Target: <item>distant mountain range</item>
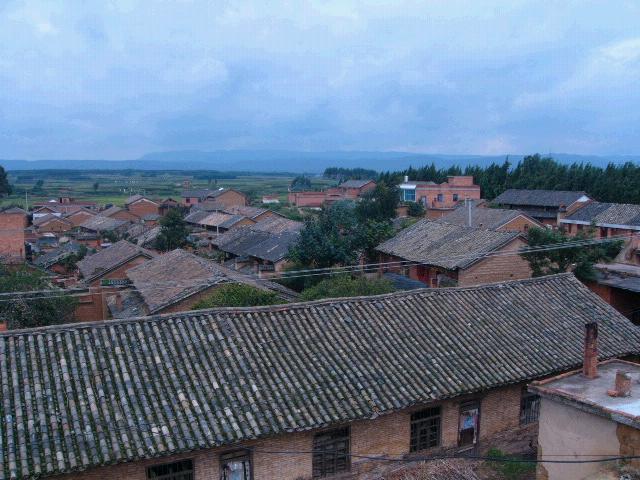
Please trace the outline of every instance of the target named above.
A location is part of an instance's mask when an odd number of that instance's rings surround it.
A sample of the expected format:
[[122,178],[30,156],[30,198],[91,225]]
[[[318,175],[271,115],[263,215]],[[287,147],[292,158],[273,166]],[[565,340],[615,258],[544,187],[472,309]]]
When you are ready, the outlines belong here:
[[[410,166],[417,167],[434,162],[439,167],[476,165],[485,166],[495,162],[502,163],[507,155],[486,156],[472,155],[419,154],[403,152],[332,151],[320,152],[309,152],[262,150],[235,150],[233,151],[174,151],[151,153],[134,160],[20,160],[0,159],[0,164],[9,171],[18,170],[66,169],[81,170],[119,170],[124,169],[147,170],[210,170],[244,172],[277,172],[322,173],[326,167],[365,168],[381,171],[405,169]],[[557,153],[548,155],[564,163],[582,162],[604,167],[609,163],[640,162],[640,155],[618,155],[604,156],[565,154]],[[514,163],[523,158],[523,155],[509,155],[510,162]]]

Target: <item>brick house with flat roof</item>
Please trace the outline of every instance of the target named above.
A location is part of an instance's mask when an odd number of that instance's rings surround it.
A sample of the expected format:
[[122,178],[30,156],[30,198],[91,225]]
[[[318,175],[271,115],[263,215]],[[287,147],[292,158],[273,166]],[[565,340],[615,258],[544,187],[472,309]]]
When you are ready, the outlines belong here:
[[0,333],[0,391],[6,421],[1,423],[0,472],[7,480],[58,475],[61,480],[163,478],[167,480],[225,478],[232,470],[238,479],[271,478],[290,480],[366,470],[376,460],[359,455],[386,455],[401,459],[412,455],[487,450],[497,436],[527,432],[535,442],[537,410],[523,388],[528,382],[577,367],[582,361],[584,324],[597,319],[600,325],[600,352],[602,358],[640,354],[640,335],[634,326],[569,274],[468,288],[428,290],[263,307],[215,309],[104,322],[64,325]]
[[405,176],[404,182],[398,186],[401,193],[401,201],[406,202],[417,202],[422,204],[426,208],[428,218],[437,219],[450,212],[462,201],[466,199],[475,200],[479,200],[481,197],[480,187],[474,184],[474,180],[472,176],[451,176],[447,177],[447,181],[439,184],[432,181],[411,181]]

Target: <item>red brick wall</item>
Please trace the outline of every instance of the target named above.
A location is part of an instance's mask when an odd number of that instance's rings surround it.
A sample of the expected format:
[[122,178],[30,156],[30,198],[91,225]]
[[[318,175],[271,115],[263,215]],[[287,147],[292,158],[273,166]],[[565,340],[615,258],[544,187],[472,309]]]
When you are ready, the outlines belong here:
[[321,207],[325,201],[326,195],[324,192],[292,192],[288,194],[288,202],[292,205],[303,207]]
[[[474,397],[467,396],[439,403],[442,407],[442,449],[456,449],[458,440],[458,420],[460,403],[473,398],[481,401],[480,422],[480,446],[483,451],[492,446],[492,438],[519,427],[521,384],[479,394]],[[295,433],[243,443],[242,446],[255,449],[252,455],[253,473],[255,479],[272,479],[291,480],[311,478],[312,458],[310,453],[289,454],[283,453],[266,453],[265,450],[273,452],[307,452],[313,448],[313,436],[316,431]],[[353,454],[366,455],[385,454],[409,454],[411,412],[425,407],[422,406],[381,416],[376,419],[351,422],[351,450]],[[98,468],[82,473],[61,476],[59,480],[123,480],[146,480],[146,467],[187,458],[194,459],[195,480],[219,479],[218,456],[222,453],[239,449],[233,447],[204,450],[187,454]],[[354,458],[352,462],[352,471],[363,471],[376,464],[370,460]]]
[[[474,264],[466,269],[459,271],[458,276],[458,286],[466,286],[479,285],[488,283],[529,278],[531,277],[531,270],[527,261],[517,254],[509,255],[488,257]],[[527,245],[524,240],[517,238],[498,251],[501,252],[513,252]]]
[[12,263],[21,263],[25,258],[25,236],[24,229],[26,225],[26,216],[23,214],[16,214],[0,213],[0,256],[3,262]]
[[128,211],[141,218],[142,217],[149,214],[159,214],[159,207],[156,203],[151,201],[147,199],[141,199],[127,206]]
[[73,224],[64,220],[55,218],[57,219],[52,219],[42,224],[37,227],[37,231],[40,233],[60,233],[69,231],[73,228]]
[[126,210],[121,210],[111,215],[110,214],[110,218],[114,218],[114,219],[127,221],[136,222],[140,220],[138,216],[133,213]]
[[246,197],[242,194],[233,190],[229,190],[215,197],[215,202],[225,206],[225,207],[236,206],[246,206],[247,202]]
[[525,233],[531,228],[543,228],[538,223],[527,217],[520,215],[499,228],[498,231],[517,231]]
[[81,211],[78,212],[74,214],[64,218],[72,223],[74,227],[76,227],[80,225],[90,218],[94,216],[93,214],[87,212]]

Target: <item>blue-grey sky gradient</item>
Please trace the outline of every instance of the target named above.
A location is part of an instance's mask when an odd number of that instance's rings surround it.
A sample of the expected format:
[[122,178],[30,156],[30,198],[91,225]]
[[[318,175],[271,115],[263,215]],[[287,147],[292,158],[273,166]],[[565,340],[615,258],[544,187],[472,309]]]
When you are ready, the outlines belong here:
[[561,0],[334,1],[96,0],[0,0],[0,158],[134,158],[151,151],[196,149],[391,150],[432,153],[506,154],[554,151],[587,154],[640,154],[640,2],[636,0]]

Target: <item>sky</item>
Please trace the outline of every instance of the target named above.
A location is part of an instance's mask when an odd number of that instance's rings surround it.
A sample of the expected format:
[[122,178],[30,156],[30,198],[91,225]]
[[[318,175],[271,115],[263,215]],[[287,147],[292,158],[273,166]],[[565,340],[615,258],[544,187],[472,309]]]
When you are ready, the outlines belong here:
[[31,159],[132,159],[150,152],[177,150],[276,149],[315,151],[354,150],[462,154],[520,154],[543,152],[616,155],[640,154],[640,1],[544,0],[333,1],[99,0],[0,0],[0,158]]

